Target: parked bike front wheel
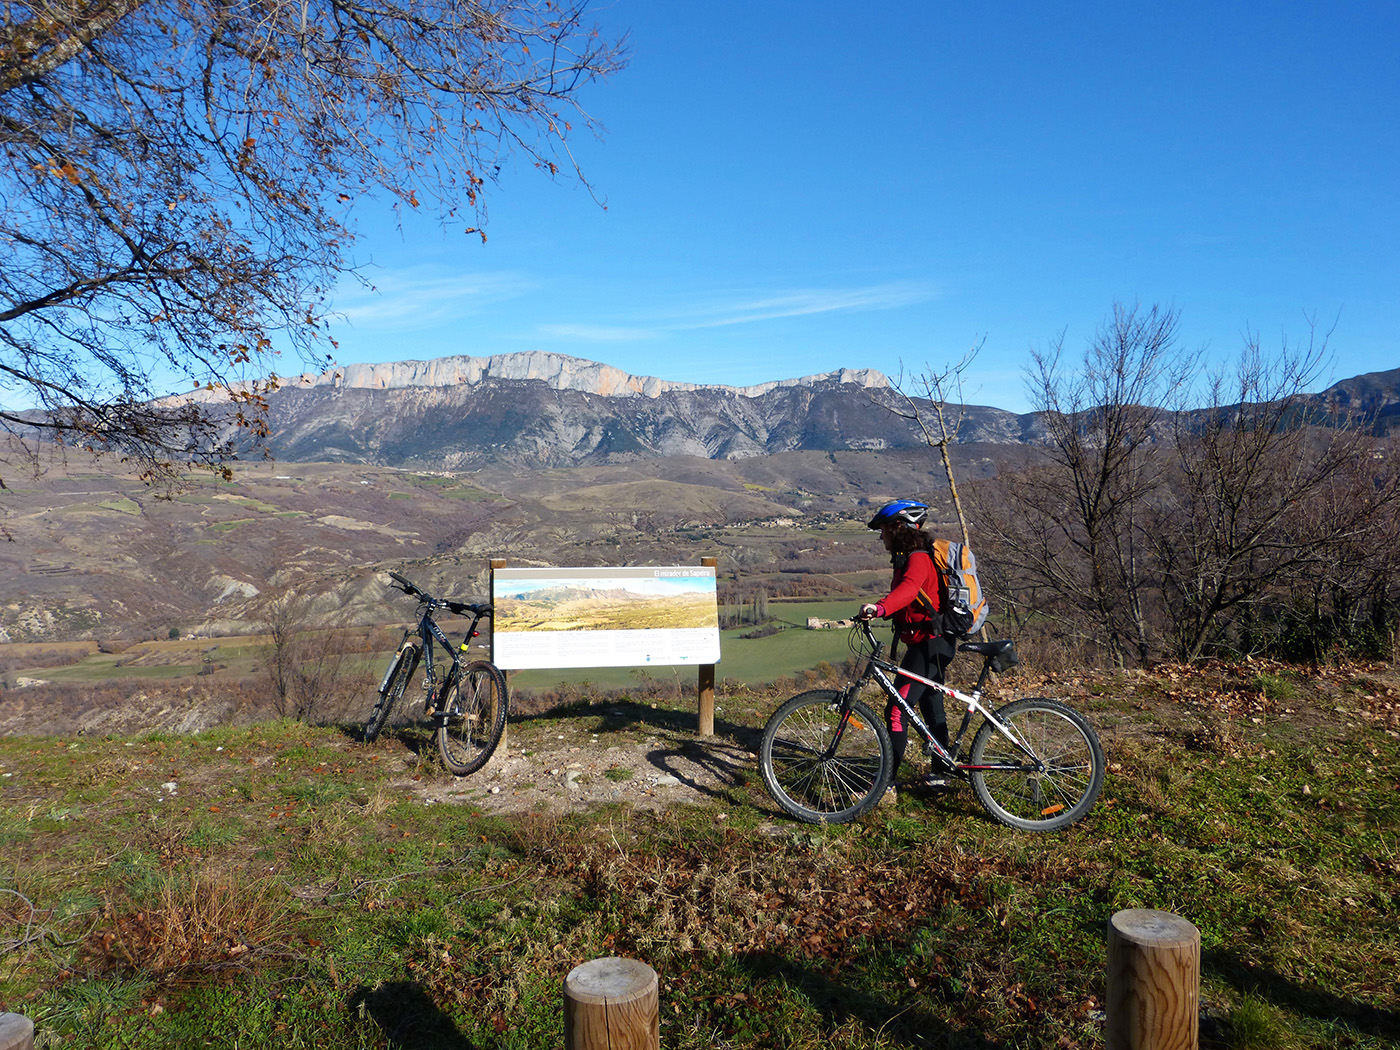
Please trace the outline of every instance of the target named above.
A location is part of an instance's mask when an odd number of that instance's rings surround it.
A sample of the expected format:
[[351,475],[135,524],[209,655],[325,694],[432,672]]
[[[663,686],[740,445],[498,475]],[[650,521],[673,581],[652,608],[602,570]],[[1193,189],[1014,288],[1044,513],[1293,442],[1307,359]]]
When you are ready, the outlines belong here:
[[767,790],[786,812],[804,822],[846,823],[869,811],[880,801],[892,772],[892,748],[886,728],[863,703],[853,701],[848,714],[842,711],[839,691],[817,690],[802,693],[786,701],[769,720],[761,739],[759,755],[760,770]]
[[508,703],[506,681],[500,670],[487,661],[476,661],[464,666],[455,680],[448,685],[439,701],[441,711],[436,736],[439,751],[446,768],[455,775],[462,776],[473,773],[485,765],[498,745],[505,727]]
[[1060,702],[1042,698],[1026,698],[1012,702],[996,712],[996,717],[1016,735],[1030,756],[987,721],[976,734],[970,751],[970,765],[999,765],[1009,768],[972,770],[971,781],[979,801],[993,819],[1012,828],[1036,832],[1054,831],[1078,821],[1090,810],[1101,790],[1105,773],[1105,760],[1097,734],[1082,715]]
[[365,725],[364,742],[371,742],[377,737],[388,720],[395,704],[401,699],[418,664],[419,650],[415,645],[405,644],[395,656],[382,682],[375,705]]

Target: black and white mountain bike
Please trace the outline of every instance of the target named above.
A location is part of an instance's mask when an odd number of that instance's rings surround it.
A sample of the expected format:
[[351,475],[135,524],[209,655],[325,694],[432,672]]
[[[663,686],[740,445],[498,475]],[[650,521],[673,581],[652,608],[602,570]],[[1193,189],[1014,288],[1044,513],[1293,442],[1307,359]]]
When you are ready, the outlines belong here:
[[[780,706],[764,728],[759,753],[760,771],[769,793],[786,812],[802,821],[843,823],[865,814],[880,801],[894,773],[892,744],[885,724],[859,696],[872,683],[902,710],[906,722],[921,739],[935,774],[969,781],[981,805],[994,820],[1016,829],[1037,832],[1059,830],[1079,820],[1092,808],[1104,782],[1105,762],[1098,736],[1084,717],[1060,701],[1036,697],[1018,699],[994,711],[980,702],[989,675],[1018,663],[1013,641],[965,642],[958,649],[983,656],[984,663],[973,692],[965,693],[903,670],[883,657],[883,648],[866,621],[860,619],[851,630],[851,650],[865,661],[862,672],[842,690],[812,690],[793,697]],[[967,708],[949,748],[942,747],[908,701],[899,695],[895,679],[914,678]],[[960,746],[976,716],[982,718],[964,758]]]

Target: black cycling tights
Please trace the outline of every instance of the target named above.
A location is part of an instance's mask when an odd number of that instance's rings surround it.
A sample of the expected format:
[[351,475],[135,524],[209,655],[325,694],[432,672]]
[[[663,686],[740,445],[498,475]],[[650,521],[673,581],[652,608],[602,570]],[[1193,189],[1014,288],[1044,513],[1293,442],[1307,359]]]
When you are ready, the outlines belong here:
[[[939,743],[946,748],[950,740],[942,693],[912,679],[896,677],[895,684],[912,704],[917,703],[919,712]],[[940,637],[908,645],[901,668],[933,681],[942,683],[947,665],[953,654],[952,648]],[[892,776],[896,775],[907,749],[908,731],[902,711],[891,700],[886,709],[886,720],[890,730],[894,761]]]

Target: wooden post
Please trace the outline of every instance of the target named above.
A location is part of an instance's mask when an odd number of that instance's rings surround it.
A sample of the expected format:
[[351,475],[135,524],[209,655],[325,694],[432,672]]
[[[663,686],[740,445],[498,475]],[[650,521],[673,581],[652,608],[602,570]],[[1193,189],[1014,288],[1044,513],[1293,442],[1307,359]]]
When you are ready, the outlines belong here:
[[1199,1040],[1200,933],[1188,920],[1166,911],[1128,908],[1113,915],[1108,924],[1105,1037],[1107,1050],[1198,1050]]
[[0,1013],[0,1050],[34,1050],[34,1026],[32,1021],[23,1015],[15,1013]]
[[[489,584],[491,601],[494,601],[494,574],[495,570],[507,567],[507,560],[503,558],[492,558],[489,563],[491,571],[491,577]],[[508,742],[508,720],[502,729],[502,733],[498,746],[498,751],[504,756]],[[494,664],[495,652],[495,620],[493,615],[491,630],[491,644],[490,657]],[[503,675],[507,683],[507,688],[509,692],[511,674],[506,670]]]
[[611,957],[592,960],[573,969],[564,981],[565,1050],[659,1050],[659,1003],[657,974],[650,966],[635,960]]
[[[698,734],[703,737],[714,736],[714,706],[715,664],[706,664],[698,666]],[[707,556],[700,559],[701,566],[716,568],[718,563],[717,557]]]

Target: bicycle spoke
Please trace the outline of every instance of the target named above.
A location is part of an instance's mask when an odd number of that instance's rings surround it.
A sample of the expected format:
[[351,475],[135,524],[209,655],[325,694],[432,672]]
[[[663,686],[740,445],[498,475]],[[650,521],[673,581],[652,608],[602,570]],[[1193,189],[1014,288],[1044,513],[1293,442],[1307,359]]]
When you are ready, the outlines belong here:
[[[991,721],[980,729],[973,744],[973,765],[1020,765],[1020,769],[982,769],[972,772],[974,788],[987,811],[1000,822],[1026,830],[1054,830],[1078,819],[1091,807],[1100,790],[1103,774],[1103,756],[1092,730],[1076,712],[1055,701],[1029,699],[1012,703],[998,713],[998,720],[1009,729],[1017,742],[1007,739]],[[1020,752],[1024,746],[1039,763],[1039,769],[1027,768],[1032,760]]]
[[889,745],[882,728],[862,705],[856,705],[843,727],[838,693],[815,691],[788,700],[771,719],[760,746],[760,767],[771,794],[788,813],[808,821],[848,821],[874,805],[883,789],[889,758]]
[[487,662],[479,660],[464,668],[448,689],[437,732],[438,749],[447,768],[456,775],[466,775],[480,769],[489,759],[499,742],[505,726],[507,702],[505,681],[499,670]]

